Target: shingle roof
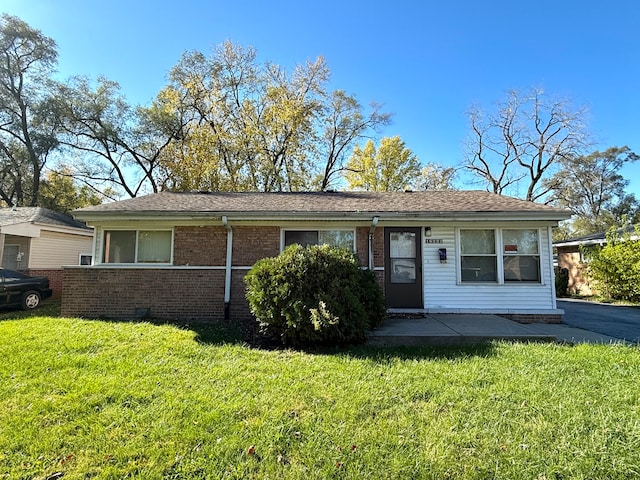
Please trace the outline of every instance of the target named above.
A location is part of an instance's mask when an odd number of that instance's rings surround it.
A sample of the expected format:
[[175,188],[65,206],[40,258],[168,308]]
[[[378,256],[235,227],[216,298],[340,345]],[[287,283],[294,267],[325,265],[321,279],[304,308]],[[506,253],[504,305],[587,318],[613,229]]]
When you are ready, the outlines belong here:
[[62,226],[67,227],[88,229],[84,222],[78,221],[68,215],[50,210],[42,207],[16,207],[14,208],[0,208],[0,227],[5,226],[23,223],[35,223],[56,226]]
[[178,214],[187,213],[280,215],[289,213],[314,215],[329,214],[394,214],[423,214],[440,215],[458,213],[505,213],[546,214],[553,218],[563,219],[569,216],[567,211],[523,200],[482,191],[462,191],[379,192],[290,192],[275,193],[253,192],[163,192],[121,201],[83,208],[73,212],[80,218],[117,214]]

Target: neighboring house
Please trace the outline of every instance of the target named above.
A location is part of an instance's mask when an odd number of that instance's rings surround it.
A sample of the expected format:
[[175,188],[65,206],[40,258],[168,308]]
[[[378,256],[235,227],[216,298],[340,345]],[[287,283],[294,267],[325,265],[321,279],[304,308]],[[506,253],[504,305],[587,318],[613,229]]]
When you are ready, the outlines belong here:
[[12,208],[0,208],[0,260],[3,268],[22,271],[31,275],[41,275],[49,278],[54,297],[60,298],[62,291],[62,265],[91,264],[93,244],[93,229],[67,215],[40,207],[14,207]]
[[[592,234],[573,238],[553,243],[553,246],[556,250],[558,267],[567,269],[568,273],[568,293],[575,295],[593,295],[599,293],[591,283],[587,275],[588,261],[588,252],[589,248],[600,247],[607,243],[607,232],[599,232]],[[628,231],[631,235],[632,239],[636,240],[637,238],[634,233],[634,227],[629,227]],[[617,233],[622,234],[622,228]]]
[[76,210],[74,216],[95,228],[94,266],[65,268],[62,314],[73,316],[127,318],[148,314],[163,319],[245,320],[250,318],[242,277],[261,258],[278,255],[288,244],[328,243],[351,249],[357,254],[363,267],[374,270],[384,290],[388,308],[393,312],[496,313],[521,321],[559,321],[563,312],[556,307],[552,254],[552,228],[571,215],[567,211],[482,191],[419,192],[213,193],[162,193]]

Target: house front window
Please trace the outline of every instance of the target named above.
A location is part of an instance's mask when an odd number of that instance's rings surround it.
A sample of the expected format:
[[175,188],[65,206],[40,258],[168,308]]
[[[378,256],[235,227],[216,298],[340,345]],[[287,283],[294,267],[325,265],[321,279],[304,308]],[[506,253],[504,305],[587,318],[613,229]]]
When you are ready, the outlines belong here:
[[111,230],[104,233],[104,250],[103,263],[125,263],[166,264],[171,263],[172,239],[172,232],[163,230]]
[[539,236],[538,229],[499,229],[460,229],[459,233],[460,249],[460,282],[465,283],[478,283],[489,282],[502,284],[509,283],[541,283],[541,278]]
[[344,248],[350,251],[355,251],[355,235],[354,230],[284,230],[284,247],[294,244],[299,244],[303,246],[314,245],[319,245],[326,244],[335,247]]
[[495,246],[495,230],[460,230],[461,258],[461,282],[497,282],[497,258]]
[[505,229],[502,232],[504,282],[540,282],[540,261],[538,235],[538,231],[534,229],[518,230],[510,230]]

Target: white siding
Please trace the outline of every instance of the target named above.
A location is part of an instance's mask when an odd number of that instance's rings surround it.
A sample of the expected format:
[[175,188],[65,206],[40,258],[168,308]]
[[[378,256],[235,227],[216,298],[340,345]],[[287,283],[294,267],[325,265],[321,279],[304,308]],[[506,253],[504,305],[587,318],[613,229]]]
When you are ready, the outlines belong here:
[[51,232],[43,230],[40,237],[32,239],[31,249],[31,253],[29,261],[29,268],[36,269],[59,268],[64,265],[79,265],[79,254],[91,254],[93,243],[92,237],[55,232]]
[[[431,239],[442,239],[444,243],[428,243],[427,237],[423,245],[424,304],[426,309],[436,311],[489,310],[499,313],[555,309],[553,275],[550,266],[549,235],[547,227],[539,228],[540,238],[541,284],[492,284],[488,285],[476,284],[462,284],[458,282],[459,252],[456,245],[455,226],[446,226],[432,227]],[[447,263],[439,263],[438,248],[447,248]],[[505,225],[504,228],[532,228],[532,225]],[[495,228],[488,225],[480,228]]]

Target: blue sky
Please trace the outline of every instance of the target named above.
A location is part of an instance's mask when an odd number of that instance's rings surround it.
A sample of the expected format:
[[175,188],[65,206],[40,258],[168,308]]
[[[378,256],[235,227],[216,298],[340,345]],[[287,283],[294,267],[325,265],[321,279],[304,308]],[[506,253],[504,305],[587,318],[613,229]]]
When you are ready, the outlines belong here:
[[[551,97],[570,98],[576,106],[589,106],[588,127],[596,143],[593,150],[626,145],[640,154],[640,37],[638,30],[640,3],[636,0],[610,0],[602,3],[573,0],[539,0],[535,2],[458,0],[440,2],[396,0],[392,2],[333,0],[318,2],[284,1],[128,0],[0,0],[0,12],[16,15],[58,42],[60,74],[62,78],[78,74],[93,77],[100,75],[119,82],[125,95],[134,103],[147,104],[166,83],[166,74],[187,49],[207,52],[226,40],[258,50],[259,60],[274,62],[288,69],[322,54],[332,73],[331,87],[355,94],[362,104],[379,101],[395,120],[382,134],[386,136],[400,135],[423,163],[432,162],[458,166],[463,156],[462,146],[469,130],[465,112],[473,103],[489,109],[511,89],[542,88]],[[640,164],[634,164],[621,172],[632,182],[628,190],[640,197]]]

